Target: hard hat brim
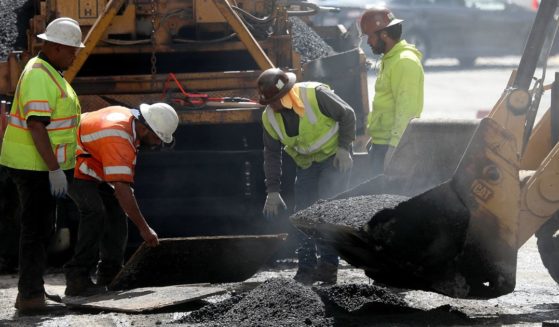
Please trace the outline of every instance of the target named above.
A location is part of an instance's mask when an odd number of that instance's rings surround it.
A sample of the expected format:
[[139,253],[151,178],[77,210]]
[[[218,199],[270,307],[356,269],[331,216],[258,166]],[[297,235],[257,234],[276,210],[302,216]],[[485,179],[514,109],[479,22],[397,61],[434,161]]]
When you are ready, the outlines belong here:
[[396,19],[391,20],[387,26],[385,28],[399,24],[403,22],[405,20],[394,18]]
[[284,95],[288,93],[296,82],[296,76],[295,74],[290,72],[286,72],[287,78],[288,76],[288,81],[285,85],[277,94],[272,97],[268,99],[262,98],[262,96],[259,100],[259,103],[263,105],[267,105],[277,100],[282,98]]
[[44,33],[40,33],[42,34],[37,35],[37,37],[43,40],[67,46],[78,48],[83,48],[86,46],[82,43],[81,41],[79,46],[72,45],[74,44],[69,44],[67,41],[50,38]]

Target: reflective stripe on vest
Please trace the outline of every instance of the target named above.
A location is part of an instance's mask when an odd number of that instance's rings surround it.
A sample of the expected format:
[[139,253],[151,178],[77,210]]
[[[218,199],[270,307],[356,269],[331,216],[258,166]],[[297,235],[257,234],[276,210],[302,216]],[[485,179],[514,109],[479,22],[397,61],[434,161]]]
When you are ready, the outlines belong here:
[[108,137],[119,137],[124,139],[128,141],[131,145],[131,146],[135,148],[134,142],[132,138],[133,136],[126,132],[122,130],[116,129],[108,129],[104,130],[100,130],[100,131],[84,135],[81,135],[80,139],[82,143],[86,143],[96,141]]
[[335,136],[339,129],[339,124],[337,121],[334,126],[324,135],[319,139],[312,144],[307,148],[303,148],[298,146],[293,147],[298,153],[306,155],[311,154],[318,150],[325,144],[333,137]]
[[56,79],[45,65],[39,62],[33,64],[32,68],[37,69],[41,69],[46,72],[56,85],[60,91],[61,93],[61,98],[63,99],[67,97],[67,95],[65,91],[57,81]]
[[102,181],[101,177],[98,176],[93,169],[89,168],[89,167],[86,162],[82,162],[78,168],[80,172],[84,174],[92,177],[100,181]]
[[26,103],[23,108],[24,115],[27,115],[32,112],[44,112],[51,113],[52,111],[47,101],[33,101]]
[[132,175],[132,170],[127,166],[108,166],[103,168],[105,175],[116,175],[120,174],[125,175]]
[[65,144],[63,145],[57,145],[55,150],[55,154],[58,163],[62,163],[66,161],[67,157],[67,145]]
[[[66,129],[71,129],[77,127],[78,121],[77,115],[73,117],[64,119],[56,119],[52,120],[46,127],[47,131],[61,130]],[[14,115],[10,115],[8,119],[9,123],[10,124],[16,127],[22,128],[28,130],[28,126],[26,120],[23,119]]]

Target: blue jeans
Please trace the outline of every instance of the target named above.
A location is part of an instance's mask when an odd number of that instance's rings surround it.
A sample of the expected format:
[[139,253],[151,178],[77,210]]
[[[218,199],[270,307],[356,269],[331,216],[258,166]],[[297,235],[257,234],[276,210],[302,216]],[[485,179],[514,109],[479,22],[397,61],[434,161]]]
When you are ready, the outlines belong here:
[[[328,199],[348,189],[350,172],[343,173],[333,166],[334,155],[324,161],[319,163],[314,163],[308,168],[304,169],[297,167],[296,174],[295,189],[295,212],[307,208],[320,199]],[[320,257],[320,261],[336,265],[340,262],[338,256],[333,247],[322,245],[317,246],[316,242],[305,235],[300,237],[301,246],[297,251],[299,262],[299,267],[305,267],[312,268],[316,266],[317,262],[317,251]]]

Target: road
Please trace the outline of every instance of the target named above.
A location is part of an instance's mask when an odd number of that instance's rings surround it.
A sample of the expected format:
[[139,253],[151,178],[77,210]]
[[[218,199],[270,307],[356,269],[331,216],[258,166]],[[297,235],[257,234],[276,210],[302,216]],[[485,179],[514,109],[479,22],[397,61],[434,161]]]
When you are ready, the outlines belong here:
[[[513,293],[491,300],[460,300],[429,292],[408,290],[390,289],[394,293],[401,297],[410,308],[427,311],[438,308],[444,309],[423,316],[420,321],[406,313],[385,314],[377,312],[359,320],[358,326],[381,325],[503,325],[541,326],[544,321],[559,320],[559,287],[551,278],[542,264],[538,254],[535,238],[531,238],[519,251],[517,265],[517,285]],[[511,72],[516,66],[519,58],[503,58],[498,60],[480,60],[475,68],[467,70],[461,70],[451,62],[428,62],[426,66],[425,85],[425,106],[424,117],[440,117],[475,118],[479,110],[490,110],[504,88]],[[47,326],[144,326],[167,325],[188,314],[188,309],[181,308],[166,312],[130,315],[120,313],[102,312],[84,312],[65,310],[54,315],[44,316],[19,317],[12,306],[17,292],[17,276],[5,275],[0,277],[0,326],[28,326],[32,325]],[[344,264],[339,272],[339,284],[354,283],[368,284],[372,282],[359,270]],[[261,282],[267,279],[277,277],[292,278],[296,268],[292,265],[278,269],[264,269],[247,282]],[[48,291],[62,294],[64,287],[64,280],[58,272],[45,276]],[[553,65],[547,75],[552,76],[551,72],[559,66]],[[549,99],[542,101],[545,108],[549,103]],[[374,82],[374,75],[370,74],[370,82]],[[339,323],[333,326],[347,326]]]

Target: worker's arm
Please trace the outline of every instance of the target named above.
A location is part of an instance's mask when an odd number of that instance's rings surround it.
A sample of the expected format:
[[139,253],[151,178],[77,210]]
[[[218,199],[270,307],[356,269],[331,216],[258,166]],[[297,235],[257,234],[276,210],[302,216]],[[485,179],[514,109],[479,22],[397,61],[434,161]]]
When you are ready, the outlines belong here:
[[351,145],[355,138],[356,124],[355,114],[353,108],[331,90],[324,86],[319,86],[316,90],[317,99],[321,112],[339,123],[338,142],[338,146],[350,151],[351,151]]
[[155,246],[159,244],[158,237],[154,230],[150,228],[140,210],[131,187],[129,183],[123,182],[113,182],[116,197],[121,207],[128,217],[129,217],[139,230],[141,236],[148,246]]
[[406,58],[399,61],[392,71],[392,77],[390,81],[394,96],[395,102],[395,116],[394,124],[391,130],[389,145],[393,147],[397,146],[410,120],[420,116],[423,108],[424,80],[424,74],[420,62]]
[[264,156],[264,167],[266,191],[268,193],[281,191],[282,161],[282,145],[280,141],[275,139],[264,129],[263,132]]
[[59,169],[60,167],[54,153],[46,127],[44,121],[31,117],[27,120],[27,124],[36,148],[49,170],[49,171],[53,171]]

